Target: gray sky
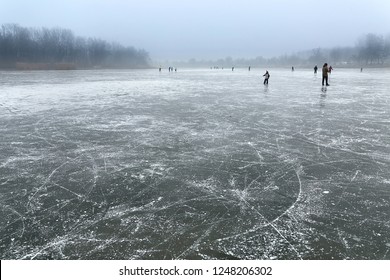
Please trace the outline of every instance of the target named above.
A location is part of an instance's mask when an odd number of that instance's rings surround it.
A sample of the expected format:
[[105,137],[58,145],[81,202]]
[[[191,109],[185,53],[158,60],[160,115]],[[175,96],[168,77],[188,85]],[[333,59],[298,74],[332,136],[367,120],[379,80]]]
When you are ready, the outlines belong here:
[[390,0],[252,0],[94,0],[0,0],[0,24],[15,23],[28,27],[61,27],[73,30],[76,35],[99,38],[147,50],[153,60],[176,59],[213,59],[231,56],[235,58],[263,56],[265,57],[276,56],[319,47],[354,46],[359,36],[370,32],[385,35],[390,33]]

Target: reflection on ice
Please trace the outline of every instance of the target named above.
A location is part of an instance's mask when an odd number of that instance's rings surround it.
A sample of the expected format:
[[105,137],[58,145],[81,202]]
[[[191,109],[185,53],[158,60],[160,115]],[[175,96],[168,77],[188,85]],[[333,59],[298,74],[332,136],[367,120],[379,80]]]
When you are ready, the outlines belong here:
[[184,70],[179,73],[161,73],[152,70],[132,71],[0,72],[0,126],[2,137],[0,159],[0,254],[3,259],[339,259],[389,259],[390,168],[389,147],[390,106],[387,91],[390,86],[389,70],[366,69],[370,79],[354,79],[354,69],[337,69],[331,74],[332,86],[323,88],[319,77],[313,77],[312,70],[272,70],[272,81],[267,87],[263,85],[262,70],[245,71],[236,68],[235,71],[211,70]]

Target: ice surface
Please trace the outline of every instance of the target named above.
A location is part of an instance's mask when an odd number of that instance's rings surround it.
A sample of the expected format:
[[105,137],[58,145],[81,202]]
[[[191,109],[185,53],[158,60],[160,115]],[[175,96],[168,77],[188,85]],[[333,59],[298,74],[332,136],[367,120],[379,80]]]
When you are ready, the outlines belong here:
[[321,76],[315,76],[311,70],[268,69],[271,75],[267,88],[262,83],[265,69],[252,69],[251,73],[245,69],[227,70],[179,70],[176,74],[155,70],[125,71],[68,71],[0,72],[0,258],[8,259],[390,259],[390,70],[376,69],[335,69],[330,76],[330,87],[321,88]]

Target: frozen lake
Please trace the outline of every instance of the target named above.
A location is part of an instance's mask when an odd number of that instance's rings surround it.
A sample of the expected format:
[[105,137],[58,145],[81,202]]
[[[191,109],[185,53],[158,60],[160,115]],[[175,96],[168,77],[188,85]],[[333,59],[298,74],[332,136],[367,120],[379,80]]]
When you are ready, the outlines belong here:
[[206,70],[180,70],[176,73],[154,70],[124,71],[98,70],[94,71],[0,72],[0,259],[390,259],[390,69],[336,69],[330,75],[330,85],[326,91],[321,86],[320,72],[316,77],[311,70],[268,69],[271,75],[268,88],[262,85],[265,69]]

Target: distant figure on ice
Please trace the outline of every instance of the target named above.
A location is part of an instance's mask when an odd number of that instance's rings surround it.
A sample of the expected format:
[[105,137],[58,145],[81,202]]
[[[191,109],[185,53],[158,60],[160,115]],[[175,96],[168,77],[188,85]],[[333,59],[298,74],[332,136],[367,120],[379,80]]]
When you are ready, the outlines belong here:
[[324,82],[326,82],[326,86],[329,86],[328,81],[328,73],[329,71],[327,63],[326,62],[323,66],[322,71],[322,86],[324,86]]
[[292,72],[294,72],[294,67],[292,65]]
[[162,68],[160,66],[159,68],[159,72],[161,72]]
[[332,66],[329,66],[329,72],[330,74],[333,69]]
[[248,71],[251,71],[251,66],[249,66],[248,69]]
[[267,84],[268,86],[268,82],[270,75],[268,71],[265,71],[267,72],[263,75],[264,79],[264,83],[262,84],[266,85]]
[[318,69],[317,65],[315,65],[314,70],[314,74],[316,74]]
[[361,67],[360,72],[363,72],[363,68],[362,69]]
[[234,67],[232,67],[232,71],[234,71]]

